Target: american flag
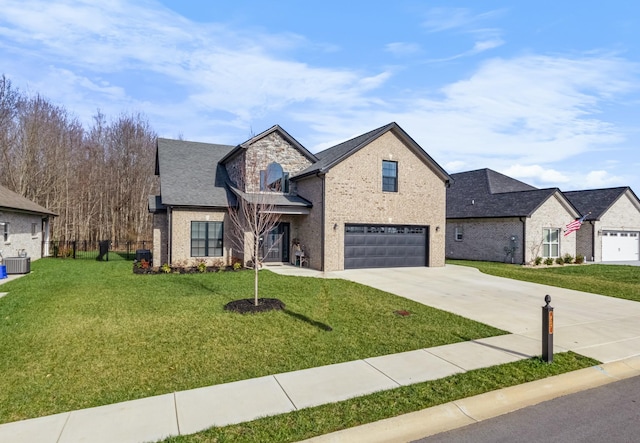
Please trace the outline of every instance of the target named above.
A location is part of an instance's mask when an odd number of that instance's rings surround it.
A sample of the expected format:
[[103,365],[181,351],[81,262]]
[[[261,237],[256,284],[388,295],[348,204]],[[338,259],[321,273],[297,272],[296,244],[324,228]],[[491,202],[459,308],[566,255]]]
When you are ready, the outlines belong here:
[[564,237],[570,234],[575,231],[579,230],[586,217],[589,214],[585,214],[584,216],[571,222],[566,225],[564,233]]

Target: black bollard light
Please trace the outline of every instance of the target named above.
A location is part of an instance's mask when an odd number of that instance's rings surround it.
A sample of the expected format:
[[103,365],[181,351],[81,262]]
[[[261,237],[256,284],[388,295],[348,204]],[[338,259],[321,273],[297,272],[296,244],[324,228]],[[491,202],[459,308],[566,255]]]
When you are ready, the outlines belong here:
[[553,363],[553,340],[554,318],[553,319],[554,312],[554,308],[550,306],[551,298],[548,294],[545,298],[546,305],[542,307],[542,360],[548,363]]

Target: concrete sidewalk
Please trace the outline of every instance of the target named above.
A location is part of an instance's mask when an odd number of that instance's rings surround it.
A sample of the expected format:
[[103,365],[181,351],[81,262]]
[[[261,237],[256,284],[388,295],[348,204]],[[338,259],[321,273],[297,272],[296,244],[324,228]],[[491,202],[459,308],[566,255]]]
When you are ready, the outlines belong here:
[[541,308],[545,294],[551,294],[556,311],[555,351],[572,350],[608,363],[597,367],[487,394],[330,435],[311,439],[318,442],[367,441],[407,441],[407,432],[413,430],[418,438],[569,393],[629,376],[640,375],[640,307],[640,303],[489,276],[465,267],[387,269],[343,271],[326,274],[304,268],[281,266],[268,269],[281,274],[341,278],[356,281],[432,306],[498,327],[513,334],[308,369],[190,390],[0,425],[0,441],[13,443],[138,442],[156,441],[169,436],[190,434],[214,426],[223,426],[338,401],[371,393],[444,377],[469,370],[511,362],[541,354]]
[[[191,434],[214,426],[222,426],[249,421],[262,417],[335,402],[375,392],[440,378],[474,369],[516,361],[540,354],[540,341],[516,335],[501,336],[314,368],[190,390],[0,425],[0,441],[4,443],[24,443],[129,442],[134,443],[154,441],[170,436]],[[558,347],[555,352],[563,351]]]

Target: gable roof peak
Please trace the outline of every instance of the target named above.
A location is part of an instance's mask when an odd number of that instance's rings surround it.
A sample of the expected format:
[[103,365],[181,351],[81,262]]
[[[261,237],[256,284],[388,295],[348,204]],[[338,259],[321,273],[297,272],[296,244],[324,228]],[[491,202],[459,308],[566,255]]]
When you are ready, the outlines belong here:
[[317,157],[309,151],[292,136],[278,124],[275,125],[243,142],[238,145],[223,158],[220,161],[221,165],[225,163],[229,160],[237,155],[240,151],[245,150],[251,145],[257,141],[277,131],[283,139],[289,143],[303,155],[312,162],[317,161]]
[[316,174],[323,174],[336,165],[389,131],[393,131],[399,139],[403,141],[409,148],[426,162],[434,172],[446,182],[448,182],[450,178],[449,174],[438,164],[395,122],[392,122],[350,139],[315,154],[318,161],[292,178],[300,178]]

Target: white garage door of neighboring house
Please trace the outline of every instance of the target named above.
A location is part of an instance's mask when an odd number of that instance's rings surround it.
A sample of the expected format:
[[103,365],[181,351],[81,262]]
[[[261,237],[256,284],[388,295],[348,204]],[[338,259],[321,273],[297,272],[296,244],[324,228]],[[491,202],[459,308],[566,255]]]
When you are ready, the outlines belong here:
[[409,267],[426,266],[427,262],[428,240],[428,228],[424,226],[390,225],[359,225],[351,224],[345,226],[345,237],[344,242],[345,252],[344,256],[345,260],[344,269],[391,267]]
[[640,245],[639,242],[639,232],[625,231],[603,231],[602,236],[602,261],[628,261],[639,260]]

